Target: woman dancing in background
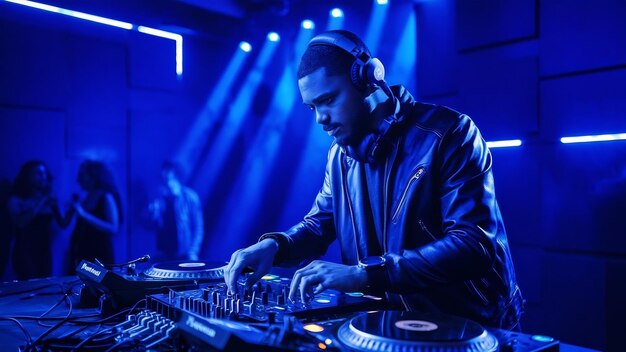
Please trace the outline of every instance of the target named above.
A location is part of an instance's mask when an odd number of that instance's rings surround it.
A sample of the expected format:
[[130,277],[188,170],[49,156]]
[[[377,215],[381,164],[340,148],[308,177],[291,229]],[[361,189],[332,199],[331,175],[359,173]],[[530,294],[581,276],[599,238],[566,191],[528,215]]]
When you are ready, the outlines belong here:
[[52,276],[52,255],[51,251],[52,241],[58,231],[54,223],[63,228],[68,225],[69,219],[64,217],[59,210],[57,199],[52,195],[52,176],[47,166],[42,161],[32,160],[23,164],[14,181],[11,193],[7,205],[11,220],[15,239],[12,255],[13,268],[16,274],[16,279],[21,280]]
[[72,234],[70,242],[70,273],[73,273],[76,266],[81,260],[98,261],[107,264],[114,263],[113,236],[118,232],[121,221],[121,205],[120,196],[110,171],[103,163],[98,161],[87,160],[82,162],[79,169],[77,181],[86,194],[82,200],[75,199],[73,208],[77,217],[76,225]]

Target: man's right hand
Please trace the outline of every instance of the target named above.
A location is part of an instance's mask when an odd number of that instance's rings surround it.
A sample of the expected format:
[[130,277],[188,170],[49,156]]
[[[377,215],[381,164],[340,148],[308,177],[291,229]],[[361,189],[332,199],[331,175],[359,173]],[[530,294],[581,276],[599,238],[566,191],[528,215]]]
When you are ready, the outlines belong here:
[[272,266],[273,261],[278,249],[278,243],[273,239],[266,239],[246,248],[237,250],[232,254],[231,259],[224,271],[224,275],[225,281],[228,287],[228,292],[232,294],[237,291],[237,280],[245,268],[251,268],[253,272],[248,279],[246,284],[251,285],[255,283],[264,275],[268,273]]

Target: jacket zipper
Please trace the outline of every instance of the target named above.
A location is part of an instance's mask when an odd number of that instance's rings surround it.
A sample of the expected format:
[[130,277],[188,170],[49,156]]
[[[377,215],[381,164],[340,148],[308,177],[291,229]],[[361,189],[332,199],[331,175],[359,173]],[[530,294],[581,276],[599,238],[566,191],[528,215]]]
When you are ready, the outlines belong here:
[[399,213],[406,200],[406,196],[411,185],[421,177],[424,172],[425,168],[422,166],[420,166],[413,175],[408,182],[402,194],[402,196],[396,209],[393,214],[392,221],[393,224],[397,223]]
[[348,192],[347,181],[347,164],[344,156],[342,159],[342,179],[344,195],[348,204],[353,230],[356,254],[357,254],[357,261],[361,259],[359,248],[357,233],[355,222],[353,209],[350,197]]
[[389,174],[388,169],[389,159],[387,159],[385,163],[385,173],[387,176],[384,187],[384,206],[383,217],[384,215],[383,224],[383,239],[382,243],[383,247],[383,255],[387,254],[387,238],[388,214],[387,210],[388,194]]

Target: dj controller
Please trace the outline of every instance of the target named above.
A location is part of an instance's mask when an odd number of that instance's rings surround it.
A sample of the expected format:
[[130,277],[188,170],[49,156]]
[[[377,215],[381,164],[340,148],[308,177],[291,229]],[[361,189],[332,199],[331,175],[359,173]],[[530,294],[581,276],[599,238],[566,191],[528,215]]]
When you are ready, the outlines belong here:
[[441,314],[385,310],[386,300],[382,297],[356,292],[344,292],[326,290],[303,302],[299,297],[294,301],[289,300],[290,277],[274,271],[251,286],[245,285],[247,273],[242,276],[234,293],[229,293],[223,279],[224,263],[196,262],[178,262],[158,263],[140,273],[133,269],[113,270],[83,260],[77,268],[77,274],[84,283],[82,299],[87,303],[97,301],[102,311],[141,306],[137,313],[133,311],[120,323],[113,328],[116,332],[115,343],[109,350],[119,347],[125,350],[152,351],[404,351],[559,351],[559,342],[547,336],[526,334],[483,327],[479,324],[463,318]]

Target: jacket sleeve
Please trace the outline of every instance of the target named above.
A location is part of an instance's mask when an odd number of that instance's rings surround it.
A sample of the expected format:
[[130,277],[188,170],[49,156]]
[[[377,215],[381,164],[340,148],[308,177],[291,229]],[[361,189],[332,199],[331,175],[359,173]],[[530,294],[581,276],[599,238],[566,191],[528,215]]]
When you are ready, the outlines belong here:
[[330,157],[333,148],[329,154],[329,161],[326,167],[324,182],[314,201],[311,209],[301,222],[295,225],[285,232],[278,232],[265,234],[260,238],[271,237],[277,239],[279,246],[279,251],[274,262],[275,265],[281,265],[285,266],[298,265],[320,257],[325,253],[328,247],[336,239],[336,232],[334,224],[333,209],[333,196],[330,182],[332,169],[331,166]]
[[491,164],[491,155],[478,129],[467,115],[461,115],[459,123],[444,134],[439,146],[438,157],[434,159],[432,167],[436,169],[438,182],[433,191],[433,197],[439,197],[442,235],[437,234],[438,239],[415,249],[405,249],[400,253],[388,254],[387,270],[378,279],[384,285],[390,285],[397,293],[430,286],[480,277],[493,266],[496,246],[496,233],[504,230],[498,228],[501,224],[499,211],[496,202]]

